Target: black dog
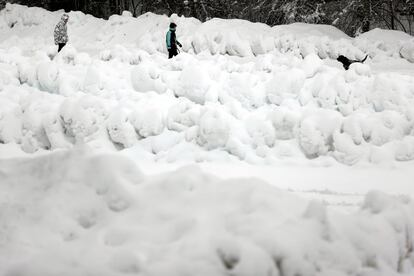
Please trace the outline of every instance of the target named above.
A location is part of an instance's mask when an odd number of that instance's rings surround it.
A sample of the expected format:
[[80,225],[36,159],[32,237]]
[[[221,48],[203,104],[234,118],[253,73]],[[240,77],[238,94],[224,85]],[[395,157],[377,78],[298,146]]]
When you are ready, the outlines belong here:
[[341,55],[337,58],[337,62],[338,61],[342,63],[344,68],[346,69],[344,70],[348,70],[351,64],[357,62],[363,63],[367,59],[368,55],[362,60],[351,60],[346,57],[342,55]]

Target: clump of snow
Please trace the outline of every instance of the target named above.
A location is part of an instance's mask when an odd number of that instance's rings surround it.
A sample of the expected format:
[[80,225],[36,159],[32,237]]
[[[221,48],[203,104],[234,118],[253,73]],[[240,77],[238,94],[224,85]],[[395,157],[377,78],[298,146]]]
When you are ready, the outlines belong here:
[[126,112],[120,111],[115,112],[111,113],[108,119],[108,123],[107,127],[110,139],[115,143],[122,145],[124,147],[130,147],[134,145],[137,141],[137,134],[134,127],[130,121]]
[[132,17],[133,16],[131,12],[129,11],[124,10],[122,13],[122,16],[127,17]]
[[368,40],[370,43],[381,42],[384,50],[393,50],[393,48],[398,48],[402,42],[405,42],[413,38],[408,34],[401,31],[391,30],[385,30],[377,28],[374,29],[369,31],[361,34],[357,38],[363,40]]
[[164,129],[165,125],[164,113],[161,109],[153,107],[143,107],[136,110],[130,115],[130,120],[136,131],[141,137],[145,137],[154,136],[161,134]]
[[301,120],[298,132],[299,132],[298,137],[301,148],[308,157],[313,158],[324,155],[333,150],[333,135],[335,131],[341,122],[341,118],[339,114],[333,112],[322,110],[315,110],[311,113],[306,114],[302,120]]
[[276,139],[276,132],[270,120],[265,120],[262,118],[252,116],[246,120],[247,127],[247,131],[251,137],[253,141],[254,146],[257,147],[263,146],[272,147],[274,146]]
[[313,36],[321,38],[328,37],[335,40],[344,39],[350,38],[343,32],[331,25],[315,24],[293,23],[293,24],[277,26],[273,27],[273,31],[278,35],[289,34],[294,33],[297,37],[295,38],[306,37],[313,37]]
[[60,118],[61,118],[65,133],[69,139],[73,139],[77,142],[85,142],[100,138],[104,129],[104,122],[108,115],[108,111],[104,104],[94,97],[83,97],[78,99],[68,99],[63,102],[60,107]]
[[208,150],[219,148],[223,148],[226,144],[229,138],[230,132],[230,126],[229,121],[226,115],[221,111],[212,107],[207,107],[200,115],[199,123],[198,128],[198,132],[197,143],[202,146],[205,146]]
[[207,94],[209,90],[210,86],[210,79],[208,75],[205,71],[201,69],[199,65],[195,64],[186,67],[181,73],[180,77],[177,81],[177,86],[174,91],[177,96],[182,96],[187,98],[194,102],[199,104],[203,104],[206,102]]
[[200,115],[200,108],[186,98],[179,98],[177,103],[172,106],[168,111],[167,118],[167,125],[168,129],[178,131],[183,131],[193,126],[197,125]]
[[102,74],[102,70],[100,70],[100,66],[96,64],[93,64],[89,66],[86,72],[84,81],[83,86],[83,90],[87,93],[96,94],[100,92],[103,88]]
[[296,135],[296,133],[300,118],[300,115],[296,112],[285,107],[281,107],[274,110],[268,115],[275,129],[275,135],[278,139],[283,140],[293,139]]
[[55,93],[58,91],[58,83],[59,73],[58,69],[54,64],[48,63],[43,63],[38,66],[37,70],[37,74],[40,87],[43,90]]
[[414,63],[414,40],[411,40],[403,44],[400,51],[400,55],[409,61],[413,63]]
[[407,136],[409,137],[404,137],[400,143],[399,143],[395,152],[395,156],[396,160],[401,161],[407,161],[414,160],[414,137],[412,136]]
[[267,97],[270,103],[278,105],[282,104],[284,100],[293,99],[297,98],[304,84],[306,76],[302,70],[296,69],[291,69],[291,70],[275,72],[272,79],[267,84]]
[[2,99],[0,102],[0,139],[1,143],[9,143],[16,142],[16,143],[20,142],[21,137],[22,125],[21,116],[22,118],[22,111],[20,106],[6,99]]
[[135,90],[139,92],[145,92],[154,91],[159,93],[163,93],[166,89],[165,85],[160,78],[160,71],[152,64],[145,63],[141,63],[134,67],[131,73],[131,78],[132,84]]

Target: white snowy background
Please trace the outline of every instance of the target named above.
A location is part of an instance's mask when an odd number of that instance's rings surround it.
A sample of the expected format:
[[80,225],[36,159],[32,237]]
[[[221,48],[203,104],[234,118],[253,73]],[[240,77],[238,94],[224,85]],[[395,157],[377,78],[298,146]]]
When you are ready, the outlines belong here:
[[[0,13],[0,276],[90,275],[167,275],[342,276],[347,275],[372,276],[414,275],[414,54],[414,38],[401,32],[376,29],[352,39],[332,26],[301,24],[272,27],[247,21],[214,19],[203,23],[191,18],[146,14],[134,19],[129,13],[103,20],[78,12],[71,12],[68,27],[70,43],[58,54],[53,42],[53,30],[63,13],[9,4]],[[165,33],[171,20],[178,24],[177,37],[183,45],[182,53],[171,61],[166,58]],[[340,53],[354,59],[368,58],[365,64],[353,64],[348,72],[335,60]]]

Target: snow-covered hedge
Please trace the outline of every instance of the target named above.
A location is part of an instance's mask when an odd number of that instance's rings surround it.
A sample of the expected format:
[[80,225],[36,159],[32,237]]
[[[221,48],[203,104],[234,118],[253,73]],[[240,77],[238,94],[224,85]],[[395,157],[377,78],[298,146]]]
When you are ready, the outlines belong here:
[[[27,152],[65,147],[81,142],[93,143],[99,141],[107,146],[120,148],[144,145],[151,154],[156,154],[147,141],[162,135],[163,139],[176,137],[174,133],[181,133],[182,142],[189,142],[199,146],[201,150],[221,150],[250,161],[253,154],[264,162],[273,156],[279,156],[280,146],[284,146],[284,141],[297,141],[298,151],[293,154],[298,157],[316,158],[322,156],[330,156],[345,164],[354,164],[360,161],[382,162],[394,160],[405,161],[414,159],[413,154],[401,152],[405,148],[410,152],[414,127],[413,82],[409,75],[394,73],[373,73],[369,65],[355,65],[348,71],[324,65],[318,56],[311,55],[303,59],[288,54],[268,55],[267,65],[262,59],[258,58],[249,63],[235,63],[226,58],[206,59],[196,59],[190,55],[183,55],[171,62],[159,61],[160,57],[145,57],[143,61],[136,65],[116,60],[103,62],[92,58],[92,64],[75,64],[59,58],[50,63],[36,57],[27,57],[9,51],[5,55],[16,57],[18,64],[11,60],[4,60],[1,64],[14,70],[0,70],[7,78],[0,96],[0,139],[4,143],[17,142]],[[192,151],[192,147],[186,147],[182,144],[168,144],[167,150],[175,151],[171,146]],[[388,153],[378,158],[377,149]]]
[[[165,41],[165,33],[171,20],[178,24],[178,36],[184,46],[183,50],[190,53],[196,53],[225,54],[243,57],[262,55],[274,51],[291,52],[304,57],[310,54],[316,54],[322,58],[335,58],[340,54],[344,54],[353,59],[363,58],[366,53],[373,58],[377,56],[386,56],[396,58],[402,57],[412,62],[412,58],[409,51],[412,37],[404,33],[396,31],[385,31],[376,29],[362,35],[354,40],[333,26],[296,23],[289,25],[271,27],[264,24],[238,20],[213,19],[203,23],[193,18],[185,18],[174,15],[170,18],[164,16],[148,13],[136,18],[129,16],[112,15],[107,22],[79,12],[70,12],[71,18],[69,25],[70,42],[77,47],[95,48],[102,50],[101,57],[106,60],[116,58],[136,62],[137,57],[136,53],[129,54],[122,46],[109,51],[108,48],[121,44],[130,46],[134,45],[148,53],[166,52]],[[30,8],[14,4],[7,4],[5,9],[0,12],[0,29],[6,34],[0,43],[9,47],[14,46],[17,38],[13,36],[16,30],[23,30],[22,36],[30,43],[25,46],[34,49],[41,49],[44,43],[52,44],[52,35],[54,26],[60,17],[61,11],[53,13],[37,8]]]

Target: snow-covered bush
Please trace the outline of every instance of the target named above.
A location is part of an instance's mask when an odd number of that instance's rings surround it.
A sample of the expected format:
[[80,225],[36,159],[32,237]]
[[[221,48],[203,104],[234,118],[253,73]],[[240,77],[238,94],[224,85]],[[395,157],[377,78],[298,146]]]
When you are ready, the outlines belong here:
[[302,66],[301,64],[301,68],[305,73],[307,78],[311,78],[313,77],[320,71],[323,64],[323,61],[315,54],[310,54],[305,57]]
[[59,89],[59,70],[57,66],[55,64],[51,63],[41,63],[37,68],[37,76],[40,88],[40,89],[53,93],[57,93]]
[[92,58],[86,53],[79,53],[75,55],[74,61],[75,65],[83,65],[87,66],[91,64],[92,62]]
[[166,118],[167,124],[168,129],[176,131],[183,131],[190,127],[197,125],[200,114],[199,106],[195,104],[186,98],[179,98],[177,103],[170,107]]
[[72,44],[67,44],[61,51],[57,56],[58,60],[63,62],[67,64],[74,64],[77,53],[78,55],[76,48],[71,45]]
[[51,145],[46,134],[43,123],[43,114],[47,112],[48,108],[45,104],[40,101],[34,101],[26,107],[22,116],[22,149],[27,152],[32,153],[40,149],[50,149]]
[[411,40],[411,41],[404,43],[400,51],[400,55],[407,60],[413,63],[414,61],[414,40]]
[[276,133],[275,129],[272,124],[272,122],[259,117],[252,116],[246,120],[246,127],[247,131],[251,137],[253,142],[254,147],[259,147],[264,146],[273,147],[276,137]]
[[159,69],[152,63],[143,62],[138,65],[134,66],[131,72],[131,79],[133,87],[136,91],[141,92],[148,92],[153,91],[159,93],[165,93],[166,87],[161,78],[161,73]]
[[107,127],[110,139],[115,143],[121,145],[126,148],[126,147],[130,147],[137,143],[137,138],[138,140],[137,134],[133,126],[129,121],[128,114],[121,110],[113,110],[109,117],[107,123]]
[[106,134],[105,124],[104,123],[108,115],[107,109],[104,103],[96,97],[88,96],[78,98],[76,99],[67,99],[62,102],[59,113],[66,136],[74,142],[85,142],[90,141],[93,139],[98,139]]
[[10,143],[14,142],[16,143],[20,142],[22,134],[21,132],[22,130],[22,111],[20,105],[9,100],[0,98],[0,143]]
[[96,94],[97,94],[102,91],[104,87],[103,82],[102,67],[96,64],[91,64],[87,69],[83,83],[83,91],[87,93]]
[[414,136],[407,136],[402,139],[398,144],[397,142],[397,147],[395,152],[395,156],[396,160],[401,161],[407,161],[414,160]]
[[164,111],[159,108],[155,107],[143,107],[133,111],[129,118],[130,123],[132,124],[139,136],[145,138],[150,136],[154,136],[158,135],[162,133],[165,127],[165,115]]
[[223,113],[220,109],[213,105],[202,110],[199,121],[197,137],[197,143],[202,146],[210,150],[224,147],[229,139],[230,131],[229,126],[230,128],[229,120],[227,117],[228,115]]
[[200,104],[204,104],[206,101],[207,94],[211,85],[211,81],[207,72],[201,69],[199,65],[195,64],[186,67],[181,73],[174,91],[177,96],[182,96],[187,98],[196,103]]
[[37,26],[41,25],[45,19],[51,20],[52,15],[45,10],[37,7],[32,7],[28,8],[24,6],[9,4],[11,3],[6,3],[6,6],[4,10],[4,18],[6,21],[8,26],[11,28],[15,27],[17,24],[20,28],[22,26],[26,27],[30,27]]
[[72,146],[72,141],[65,136],[65,131],[60,117],[59,116],[59,110],[53,110],[48,112],[43,116],[43,120],[42,122],[45,133],[50,144],[50,147],[53,151],[54,149],[71,148]]
[[257,86],[258,80],[249,73],[231,73],[228,77],[228,81],[222,94],[225,93],[233,99],[235,99],[241,103],[244,108],[250,109],[259,107],[265,104],[266,97],[264,87]]
[[349,165],[354,165],[363,158],[365,153],[364,148],[360,145],[355,144],[355,142],[352,138],[352,136],[347,133],[341,133],[340,131],[336,130],[333,135],[332,140],[333,138],[333,145],[334,149],[333,152],[333,156],[340,162]]
[[117,44],[110,50],[110,55],[111,59],[114,59],[119,61],[122,62],[130,63],[133,57],[132,53],[127,49],[121,45]]
[[295,137],[297,128],[300,120],[300,115],[296,111],[283,107],[279,107],[269,112],[269,118],[271,121],[275,130],[275,138],[283,140],[291,139]]
[[313,110],[312,113],[305,114],[300,122],[299,126],[298,135],[299,144],[301,148],[308,158],[314,158],[326,154],[334,149],[333,141],[333,134],[337,129],[341,122],[341,118],[339,114],[335,112],[330,112],[327,110]]
[[277,105],[281,105],[284,100],[291,99],[296,99],[302,88],[304,84],[306,76],[302,70],[293,68],[289,70],[279,72],[279,71],[273,73],[272,79],[268,82],[266,86],[267,96],[269,102]]
[[377,146],[381,146],[391,141],[401,139],[408,134],[409,128],[409,123],[405,117],[405,116],[396,111],[392,111],[388,110],[380,113],[376,113],[369,116],[362,122],[362,124],[364,131],[364,135],[369,142]]
[[35,86],[38,82],[37,79],[38,81],[37,75],[36,68],[32,67],[31,65],[24,62],[21,62],[17,64],[18,78],[21,84],[22,84],[26,83],[31,86]]

